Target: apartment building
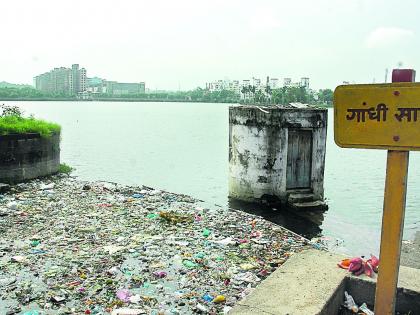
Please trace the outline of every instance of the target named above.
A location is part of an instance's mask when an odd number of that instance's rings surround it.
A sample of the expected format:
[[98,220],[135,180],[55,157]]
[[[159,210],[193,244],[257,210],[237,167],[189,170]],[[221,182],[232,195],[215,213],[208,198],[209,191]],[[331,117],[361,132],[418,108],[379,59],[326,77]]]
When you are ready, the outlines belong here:
[[55,68],[50,71],[39,75],[34,78],[35,86],[36,89],[42,91],[50,93],[54,93],[68,95],[76,95],[86,91],[87,84],[86,83],[86,68],[79,68],[79,64],[73,64],[71,68],[61,67]]

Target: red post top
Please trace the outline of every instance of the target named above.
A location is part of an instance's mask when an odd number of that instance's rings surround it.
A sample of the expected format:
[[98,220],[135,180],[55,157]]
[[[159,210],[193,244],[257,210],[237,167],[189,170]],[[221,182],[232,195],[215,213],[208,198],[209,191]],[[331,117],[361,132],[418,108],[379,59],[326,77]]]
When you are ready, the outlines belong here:
[[392,82],[415,82],[415,70],[411,69],[393,69],[392,74]]

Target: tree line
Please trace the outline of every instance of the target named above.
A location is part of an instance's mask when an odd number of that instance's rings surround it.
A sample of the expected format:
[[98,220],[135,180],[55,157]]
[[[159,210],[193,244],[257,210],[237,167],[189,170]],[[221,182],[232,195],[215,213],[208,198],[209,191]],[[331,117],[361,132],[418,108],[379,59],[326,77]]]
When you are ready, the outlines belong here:
[[[171,91],[153,92],[138,94],[123,95],[93,94],[89,95],[89,99],[95,100],[118,99],[125,99],[151,101],[181,101],[227,103],[286,104],[296,102],[326,106],[331,106],[333,99],[333,91],[329,89],[323,89],[316,91],[308,90],[303,87],[283,87],[276,89],[272,89],[266,86],[263,91],[258,89],[254,86],[244,86],[241,90],[241,95],[229,90],[211,91],[206,89],[198,88],[188,91]],[[19,88],[5,87],[0,89],[0,99],[78,99],[74,96],[70,96],[60,93],[48,93],[29,87]]]

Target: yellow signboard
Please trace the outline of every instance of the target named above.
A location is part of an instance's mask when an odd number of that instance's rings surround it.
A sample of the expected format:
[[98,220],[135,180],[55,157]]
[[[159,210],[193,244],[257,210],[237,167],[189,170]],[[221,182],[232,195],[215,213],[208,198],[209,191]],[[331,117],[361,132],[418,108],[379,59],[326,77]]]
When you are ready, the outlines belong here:
[[334,127],[335,141],[340,147],[357,148],[371,148],[408,151],[413,150],[420,150],[420,83],[393,83],[391,84],[367,84],[338,86],[334,93]]

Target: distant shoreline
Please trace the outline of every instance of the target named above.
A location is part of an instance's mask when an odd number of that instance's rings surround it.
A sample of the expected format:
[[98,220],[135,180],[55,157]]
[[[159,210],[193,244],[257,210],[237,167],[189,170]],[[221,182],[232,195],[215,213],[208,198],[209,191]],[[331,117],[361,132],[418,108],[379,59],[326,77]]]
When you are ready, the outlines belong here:
[[84,102],[94,102],[98,101],[103,102],[173,102],[180,103],[178,102],[197,103],[222,103],[239,104],[237,103],[233,103],[229,101],[209,101],[201,100],[203,101],[195,100],[182,100],[154,99],[150,99],[128,98],[103,98],[89,99],[83,100],[85,99],[69,98],[0,98],[0,102],[5,101],[61,101]]
[[[237,104],[249,104],[247,103],[236,102],[226,101],[210,101],[202,100],[168,99],[152,99],[130,98],[100,98],[90,99],[66,98],[0,98],[0,103],[3,102],[18,101],[16,102],[33,101],[40,101],[47,102],[60,101],[67,102],[147,102],[162,102],[185,103],[204,103]],[[312,104],[319,107],[331,108],[334,106],[331,104]],[[268,104],[262,104],[252,103],[255,105],[259,105],[263,106]]]

